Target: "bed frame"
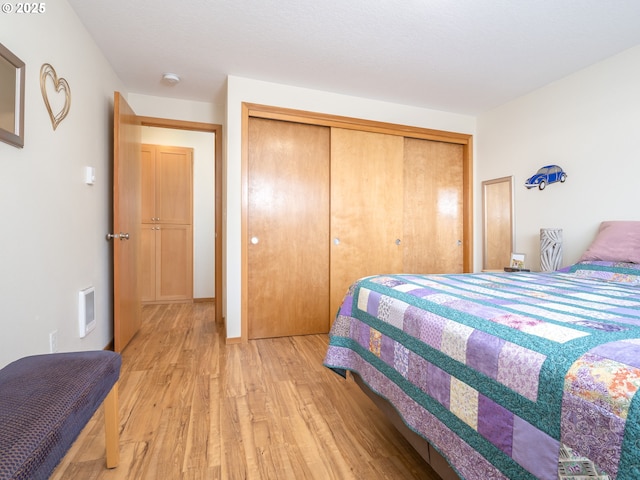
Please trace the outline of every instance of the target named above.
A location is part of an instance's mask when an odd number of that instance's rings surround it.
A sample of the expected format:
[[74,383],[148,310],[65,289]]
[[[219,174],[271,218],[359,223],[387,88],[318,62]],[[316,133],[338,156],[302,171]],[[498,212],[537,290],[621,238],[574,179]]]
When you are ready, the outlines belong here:
[[354,372],[349,372],[355,382],[391,422],[419,454],[433,469],[443,480],[460,480],[460,478],[441,454],[426,440],[409,428],[408,428],[397,411],[388,401],[370,389],[358,374]]

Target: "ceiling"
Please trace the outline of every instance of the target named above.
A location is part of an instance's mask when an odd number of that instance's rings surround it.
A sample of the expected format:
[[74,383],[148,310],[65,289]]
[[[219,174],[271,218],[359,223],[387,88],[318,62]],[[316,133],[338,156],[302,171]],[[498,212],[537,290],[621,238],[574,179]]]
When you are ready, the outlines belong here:
[[[130,93],[225,104],[225,79],[230,75],[470,115],[479,114],[640,43],[640,0],[221,0],[68,0]],[[181,83],[168,87],[160,79],[165,71],[180,75]]]

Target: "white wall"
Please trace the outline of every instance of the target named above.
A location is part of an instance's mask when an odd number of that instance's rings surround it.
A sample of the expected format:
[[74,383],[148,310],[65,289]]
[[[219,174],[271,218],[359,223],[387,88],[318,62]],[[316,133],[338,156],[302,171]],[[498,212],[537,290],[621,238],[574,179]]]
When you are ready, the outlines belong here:
[[[65,0],[46,3],[47,13],[36,15],[0,14],[1,43],[26,63],[25,144],[23,150],[0,142],[0,305],[2,334],[0,338],[0,366],[25,355],[49,352],[49,332],[57,329],[59,351],[70,351],[104,348],[112,339],[112,310],[110,262],[112,245],[104,239],[111,226],[110,207],[112,198],[110,177],[112,150],[111,133],[113,94],[115,90],[123,91],[123,86]],[[71,107],[68,115],[54,132],[40,92],[39,73],[42,63],[51,63],[59,76],[67,79],[71,90]],[[82,340],[78,337],[78,291],[90,285],[96,288],[97,328]],[[84,166],[95,166],[97,179],[94,186],[84,184]],[[61,98],[50,92],[53,105],[62,105]]]
[[247,102],[366,119],[469,134],[475,134],[475,118],[467,116],[341,95],[230,76],[227,83],[226,144],[227,157],[224,171],[226,228],[224,249],[225,267],[223,271],[223,280],[226,286],[226,302],[223,306],[227,327],[227,338],[237,338],[241,336],[241,145],[241,102]]
[[[192,101],[130,93],[127,98],[130,105],[133,108],[137,115],[186,121],[218,124],[222,124],[224,120],[224,106],[214,104],[205,102]],[[173,89],[179,88],[179,85],[173,87],[167,86],[169,96]]]
[[[640,136],[640,47],[635,47],[478,117],[476,144],[476,186],[485,179],[514,175],[515,180],[516,251],[527,254],[527,263],[534,269],[539,269],[539,229],[546,227],[563,228],[564,265],[575,263],[592,240],[600,222],[606,220],[640,220],[640,210],[638,206],[638,182],[640,171],[637,140]],[[540,167],[547,164],[558,164],[568,172],[567,183],[550,185],[543,191],[526,189],[523,182]],[[480,188],[476,187],[476,269],[481,266],[481,205]]]
[[193,148],[193,255],[194,259],[193,272],[193,294],[196,299],[215,298],[215,208],[214,133],[151,127],[142,127],[142,143]]

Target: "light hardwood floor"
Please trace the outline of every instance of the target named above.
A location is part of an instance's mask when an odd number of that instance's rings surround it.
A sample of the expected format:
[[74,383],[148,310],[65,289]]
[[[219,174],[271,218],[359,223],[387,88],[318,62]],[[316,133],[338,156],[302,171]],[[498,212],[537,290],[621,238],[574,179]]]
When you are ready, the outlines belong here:
[[321,365],[328,341],[326,334],[259,340],[237,345],[225,345],[218,333],[221,326],[215,324],[213,303],[144,306],[142,328],[124,352],[120,384],[120,466],[108,471],[104,465],[104,425],[102,408],[98,410],[53,474],[52,479],[256,479],[412,479],[435,480],[440,479],[350,379],[345,380]]

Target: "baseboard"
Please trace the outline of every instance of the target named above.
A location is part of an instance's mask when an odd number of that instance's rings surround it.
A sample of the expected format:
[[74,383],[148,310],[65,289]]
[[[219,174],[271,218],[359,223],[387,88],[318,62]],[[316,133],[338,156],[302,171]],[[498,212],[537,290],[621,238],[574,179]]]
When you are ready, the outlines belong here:
[[240,344],[244,342],[243,341],[242,337],[233,337],[231,338],[227,337],[227,326],[226,317],[222,316],[222,323],[221,327],[220,338],[224,339],[226,345]]
[[215,297],[205,297],[203,298],[194,298],[193,301],[195,303],[214,303],[215,301]]
[[180,299],[176,300],[169,300],[147,301],[143,301],[141,302],[142,306],[149,305],[154,305],[177,304],[188,304],[195,303],[195,299]]

